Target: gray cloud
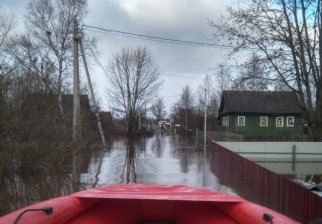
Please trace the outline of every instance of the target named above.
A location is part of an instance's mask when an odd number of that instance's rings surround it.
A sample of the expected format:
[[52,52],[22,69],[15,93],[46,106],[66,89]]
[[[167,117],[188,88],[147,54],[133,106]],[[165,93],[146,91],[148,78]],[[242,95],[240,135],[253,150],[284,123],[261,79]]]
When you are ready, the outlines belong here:
[[[89,25],[135,33],[161,37],[201,42],[210,42],[213,30],[207,24],[208,19],[214,20],[220,17],[228,3],[221,0],[108,0],[88,0],[88,13],[84,23]],[[127,38],[123,36],[99,33],[86,30],[89,35],[96,37],[98,49],[100,51],[99,58],[103,65],[107,66],[108,62],[114,54],[127,47],[146,46],[150,51],[156,63],[159,64],[165,81],[159,96],[163,96],[168,109],[178,99],[184,86],[189,85],[194,92],[208,71],[226,59],[226,53],[218,48],[211,48],[172,44],[131,38]],[[0,6],[5,9],[14,11],[19,19],[19,23],[23,22],[24,9],[29,1],[25,0],[0,0]],[[92,66],[95,72],[94,82],[98,89],[97,91],[101,96],[101,98],[105,98],[104,77],[103,71]],[[187,76],[193,76],[193,79],[188,79]],[[105,106],[109,104],[104,103]]]

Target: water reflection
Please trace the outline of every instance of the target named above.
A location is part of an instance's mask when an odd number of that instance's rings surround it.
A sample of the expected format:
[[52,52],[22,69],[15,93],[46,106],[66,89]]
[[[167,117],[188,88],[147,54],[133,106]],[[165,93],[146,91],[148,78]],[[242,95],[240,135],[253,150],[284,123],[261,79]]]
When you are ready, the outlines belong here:
[[[206,187],[213,187],[213,185],[207,184],[203,180],[206,175],[210,183],[217,182],[215,177],[209,170],[209,157],[206,157],[206,163],[204,163],[204,155],[203,150],[190,139],[186,138],[181,138],[177,136],[159,136],[161,135],[150,138],[142,139],[121,139],[117,140],[105,151],[105,155],[100,155],[100,158],[92,157],[87,173],[82,174],[81,179],[81,183],[90,183],[96,178],[95,186],[100,186],[108,184],[123,183],[131,183],[172,184],[184,184],[202,187],[203,184]],[[97,176],[94,178],[94,173]],[[207,173],[205,176],[203,173]]]
[[1,204],[0,209],[0,214],[3,214],[9,211],[14,210],[26,205],[45,199],[53,197],[57,195],[64,195],[72,191],[71,186],[65,183],[70,183],[70,176],[63,173],[48,170],[44,169],[23,169],[25,170],[13,171],[14,170],[3,172],[0,181],[0,190],[1,194],[0,201]]
[[[134,146],[135,143],[132,138],[128,139],[127,138],[126,154],[124,159],[124,163],[122,171],[121,176],[120,176],[123,183],[136,183],[136,164],[137,166],[136,159],[136,154]],[[141,148],[139,147],[138,147],[139,149]]]
[[[86,148],[65,154],[61,153],[55,153],[61,161],[59,168],[55,162],[51,165],[42,166],[44,163],[37,161],[32,161],[32,168],[16,170],[9,167],[0,178],[0,215],[38,201],[62,195],[66,195],[79,190],[112,184],[125,183],[172,184],[183,184],[191,186],[211,188],[218,191],[232,192],[230,188],[220,185],[218,180],[210,170],[210,151],[204,152],[203,147],[198,145],[194,140],[186,137],[158,135],[148,138],[133,139],[123,138],[115,139],[107,148],[101,149],[92,149]],[[54,159],[50,157],[45,160],[47,161]],[[62,150],[58,152],[66,152]]]

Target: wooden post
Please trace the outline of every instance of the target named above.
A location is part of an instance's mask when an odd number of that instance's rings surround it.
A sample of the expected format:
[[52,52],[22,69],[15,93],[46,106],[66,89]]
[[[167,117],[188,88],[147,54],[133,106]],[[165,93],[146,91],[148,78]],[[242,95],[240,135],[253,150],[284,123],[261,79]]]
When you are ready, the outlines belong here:
[[292,170],[295,171],[296,165],[296,145],[293,145],[292,148]]
[[85,55],[82,41],[81,39],[79,40],[81,52],[84,64],[86,75],[88,83],[88,84],[90,91],[91,99],[94,106],[95,114],[97,119],[98,125],[99,130],[102,142],[105,147],[106,145],[106,143],[105,138],[101,121],[98,108],[96,102],[94,93],[91,81],[89,72]]
[[204,109],[204,151],[206,151],[206,147],[207,135],[206,126],[207,128],[207,91],[205,87],[205,99],[203,100],[205,100],[204,104],[205,102]]
[[79,69],[78,48],[78,44],[79,40],[78,31],[78,24],[77,20],[74,21],[73,42],[73,137],[72,135],[74,144],[75,143],[79,143],[81,139],[81,127],[80,108],[80,88],[79,73]]
[[204,156],[203,173],[203,185],[205,188],[206,184],[206,147],[207,135],[206,131],[207,117],[207,91],[205,87],[205,97],[204,101],[205,99],[204,105],[205,103],[204,108],[204,149],[203,147],[204,152]]

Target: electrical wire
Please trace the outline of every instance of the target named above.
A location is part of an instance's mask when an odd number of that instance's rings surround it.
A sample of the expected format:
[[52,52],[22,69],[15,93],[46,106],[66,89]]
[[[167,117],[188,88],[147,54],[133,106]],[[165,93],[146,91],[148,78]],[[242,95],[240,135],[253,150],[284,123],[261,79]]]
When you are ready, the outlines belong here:
[[[90,50],[93,56],[95,61],[107,76],[108,73],[107,71],[104,67],[98,58],[98,57],[92,48],[85,39],[86,38],[83,38],[84,42],[86,45]],[[200,77],[187,76],[173,75],[165,74],[161,74],[162,76],[166,76],[182,78],[193,79],[203,79]]]
[[[99,59],[95,52],[92,48],[88,43],[85,38],[83,38],[84,42],[88,48],[91,52],[93,56],[95,61],[103,71],[107,76],[108,74],[108,72],[107,71],[102,64]],[[166,76],[182,78],[193,79],[202,79],[202,77],[187,76],[181,75],[173,75],[165,74],[161,74],[162,76]]]
[[177,75],[164,74],[160,74],[164,76],[177,77],[181,78],[194,79],[203,79],[201,77],[189,76],[179,75],[181,76]]
[[[234,49],[236,46],[220,44],[213,44],[204,42],[192,41],[168,38],[157,36],[147,35],[128,32],[112,29],[110,29],[94,26],[83,24],[82,26],[93,32],[99,31],[99,33],[122,36],[130,38],[142,39],[152,41],[174,44],[178,44],[191,46],[204,47],[217,48],[230,49]],[[259,51],[258,50],[257,48],[247,48],[247,50],[255,51]]]
[[[181,40],[177,39],[166,38],[148,35],[138,34],[127,32],[117,30],[107,29],[100,27],[92,26],[83,24],[82,27],[84,27],[88,30],[94,32],[119,36],[123,36],[127,37],[140,39],[153,41],[169,43],[174,44],[180,44],[192,46],[198,46],[216,48],[229,48],[233,50],[234,46],[224,45],[213,44],[200,42],[190,41]],[[85,39],[84,41],[87,46],[91,51],[97,64],[101,67],[105,74],[109,74],[108,73],[100,61],[92,48],[87,42]],[[202,77],[196,77],[180,75],[176,75],[162,74],[164,76],[193,79],[202,79]],[[239,65],[224,65],[226,66],[233,67],[231,66],[238,67],[242,67]],[[253,48],[249,48],[249,50],[259,50],[254,48]]]

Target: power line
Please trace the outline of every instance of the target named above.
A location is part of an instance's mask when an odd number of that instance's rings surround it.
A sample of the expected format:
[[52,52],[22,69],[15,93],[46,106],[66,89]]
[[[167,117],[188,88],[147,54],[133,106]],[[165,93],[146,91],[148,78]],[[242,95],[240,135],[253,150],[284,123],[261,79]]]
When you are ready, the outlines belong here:
[[[93,56],[95,61],[103,71],[106,74],[108,74],[107,70],[105,68],[100,61],[95,52],[91,46],[86,40],[87,39],[83,38],[84,42],[86,45],[90,50]],[[190,76],[178,75],[162,74],[160,75],[165,76],[166,76],[182,78],[193,79],[201,79],[203,78],[199,77]]]
[[[89,31],[98,33],[110,35],[122,37],[129,38],[137,39],[141,40],[145,40],[157,42],[172,44],[181,45],[191,46],[198,47],[211,47],[209,46],[204,46],[193,44],[183,43],[171,41],[167,40],[155,39],[145,37],[135,36],[131,36],[124,34],[118,33],[114,33],[105,31],[105,32],[97,30],[95,30],[91,28],[87,28]],[[212,48],[214,48],[213,46]]]
[[[164,41],[151,39],[136,37],[131,37],[127,35],[124,35],[116,33],[109,33],[105,31],[105,32],[98,30],[92,29],[87,27],[86,29],[89,31],[97,33],[105,34],[110,35],[121,37],[129,38],[133,38],[142,40],[146,40],[158,42],[173,44],[181,45],[185,45],[198,47],[197,45],[187,44],[178,43],[174,42]],[[227,58],[225,57],[218,57],[218,55],[217,54],[216,58],[221,59]],[[204,47],[210,47],[208,46],[201,46]],[[211,47],[214,48],[216,47]]]
[[161,97],[166,98],[170,98],[177,97],[175,98],[182,96],[180,95],[171,95],[169,96],[163,95]]
[[[87,42],[85,38],[83,38],[86,45],[90,50],[96,62],[106,75],[107,74],[108,74],[107,70],[104,67],[98,58],[96,54],[89,43]],[[200,77],[190,76],[178,75],[162,74],[160,75],[165,76],[166,76],[182,78],[193,79],[203,79]]]
[[[148,40],[171,43],[178,44],[182,44],[189,45],[196,44],[200,46],[213,47],[218,47],[233,48],[233,46],[223,45],[218,45],[206,43],[199,42],[187,41],[182,40],[165,38],[146,35],[130,33],[116,30],[113,30],[97,27],[87,25],[83,25],[83,27],[86,27],[92,29],[97,29],[95,30],[90,30],[92,31],[106,34],[106,33],[114,35],[123,36],[125,35],[123,34],[129,35],[133,35],[140,39],[153,38]],[[101,67],[105,74],[109,74],[108,73],[100,61],[92,48],[84,38],[84,41],[87,46],[91,51],[97,64]],[[203,79],[202,77],[188,76],[183,75],[179,75],[161,74],[164,76],[192,79]],[[239,65],[226,65],[224,66],[233,67],[242,67]]]
[[203,79],[200,77],[190,76],[178,75],[174,75],[164,74],[160,74],[163,76],[177,77],[181,78],[194,79]]
[[[92,48],[90,44],[87,42],[85,38],[83,38],[84,42],[86,45],[90,50],[95,60],[95,61],[103,71],[106,74],[108,74],[107,70],[104,67],[98,58],[95,52]],[[167,76],[180,78],[195,79],[202,79],[202,77],[189,76],[179,75],[162,74],[160,75],[165,76]]]
[[[112,34],[116,34],[127,37],[147,40],[175,44],[180,44],[184,45],[197,46],[205,47],[218,48],[233,49],[236,47],[231,45],[218,44],[214,44],[203,42],[191,41],[176,39],[162,37],[135,33],[128,32],[112,29],[108,29],[100,27],[88,25],[85,25],[84,23],[83,27],[90,28],[89,30],[95,32],[95,30],[100,31],[102,31],[99,33]],[[256,48],[246,48],[249,50],[259,50]]]

